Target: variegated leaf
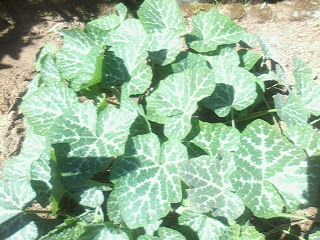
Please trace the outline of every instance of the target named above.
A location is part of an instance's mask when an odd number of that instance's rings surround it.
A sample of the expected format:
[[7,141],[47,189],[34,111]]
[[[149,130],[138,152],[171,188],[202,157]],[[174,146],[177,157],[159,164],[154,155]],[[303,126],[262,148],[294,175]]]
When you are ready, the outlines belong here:
[[139,18],[146,31],[149,33],[151,33],[157,30],[161,30],[166,29],[174,31],[177,35],[181,36],[186,33],[186,28],[182,14],[178,4],[177,4],[176,0],[164,0],[160,1],[156,0],[145,0],[139,9],[138,14]]
[[187,199],[188,209],[201,213],[206,213],[210,211],[213,211],[214,216],[226,217],[229,220],[233,220],[239,217],[244,211],[244,206],[241,200],[235,193],[231,183],[230,176],[236,170],[233,156],[229,154],[225,154],[221,160],[207,156],[201,156],[184,163],[181,172],[182,180],[190,187],[187,190],[188,195]]
[[215,88],[214,75],[209,68],[202,68],[195,71],[188,69],[180,73],[173,74],[166,78],[165,80],[161,81],[159,86],[147,99],[147,115],[148,119],[165,125],[164,130],[165,135],[170,138],[175,138],[180,140],[186,137],[191,129],[191,117],[197,108],[197,102],[211,94]]
[[180,201],[182,197],[181,181],[179,176],[178,169],[179,165],[188,159],[186,148],[180,143],[176,141],[169,141],[164,143],[161,147],[157,136],[153,134],[147,134],[138,136],[133,138],[133,142],[135,151],[134,155],[123,157],[117,160],[113,166],[112,174],[112,178],[115,185],[115,190],[122,217],[129,228],[135,228],[147,225],[158,220],[166,215],[170,210],[170,203],[176,203]]
[[45,135],[47,131],[51,128],[52,124],[66,111],[72,108],[78,101],[77,97],[73,90],[69,89],[64,83],[56,83],[48,86],[43,86],[38,89],[32,94],[26,98],[24,100],[21,106],[22,111],[26,118],[28,122],[34,129],[35,133],[39,133],[41,135]]
[[[311,174],[311,169],[315,170],[318,169],[317,164],[306,161],[306,156],[302,149],[297,148],[269,124],[261,120],[256,120],[248,126],[241,135],[241,148],[235,153],[237,169],[232,176],[232,182],[235,190],[245,204],[257,217],[268,218],[275,217],[282,213],[284,206],[289,211],[295,211],[299,206],[312,204],[315,198],[316,191],[312,190],[318,186],[310,187],[311,179],[315,177]],[[318,185],[315,181],[313,184]]]
[[223,233],[227,228],[228,227],[218,220],[207,216],[202,214],[190,212],[183,212],[181,216],[179,218],[179,225],[186,226],[192,229],[196,234],[197,239],[202,240],[219,240]]
[[191,140],[191,142],[206,151],[207,154],[213,157],[217,157],[220,151],[225,151],[232,152],[237,151],[240,146],[240,134],[238,130],[220,123],[215,124],[199,121],[199,132],[196,137]]
[[192,24],[193,30],[191,34],[194,38],[194,41],[190,42],[190,47],[194,50],[198,52],[208,52],[216,50],[218,46],[227,44],[231,44],[239,42],[243,37],[245,32],[242,28],[231,21],[228,17],[220,14],[217,10],[213,9],[208,12],[201,12],[192,19]]
[[304,127],[298,126],[290,126],[284,133],[295,145],[303,149],[307,152],[308,156],[319,156],[320,152],[320,132],[310,126],[302,126]]

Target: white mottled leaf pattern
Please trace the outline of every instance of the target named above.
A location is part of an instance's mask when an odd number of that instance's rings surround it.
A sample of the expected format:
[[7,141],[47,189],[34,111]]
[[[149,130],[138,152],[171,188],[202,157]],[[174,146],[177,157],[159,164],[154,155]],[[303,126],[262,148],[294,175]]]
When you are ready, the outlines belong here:
[[310,113],[316,116],[320,116],[320,94],[319,96],[320,89],[320,85],[316,83],[313,79],[312,70],[306,63],[299,59],[294,59],[294,68],[295,66],[294,74],[296,83],[296,87],[299,95],[306,109],[307,109],[311,112]]
[[193,32],[191,33],[194,38],[194,41],[190,42],[190,47],[194,50],[198,52],[208,52],[216,50],[218,46],[228,44],[237,43],[243,38],[244,34],[244,30],[229,19],[228,17],[220,14],[217,10],[213,9],[208,12],[202,12],[195,16],[192,20]]
[[181,216],[179,218],[179,225],[183,225],[189,227],[194,231],[195,231],[199,240],[219,240],[223,233],[227,227],[223,223],[216,219],[208,217],[208,216],[201,214],[190,212],[183,212]]
[[64,44],[60,51],[57,54],[57,66],[63,78],[71,82],[71,87],[77,91],[82,89],[95,84],[101,81],[102,76],[101,72],[102,68],[103,48],[99,45],[91,38],[89,34],[79,29],[71,29],[63,32]]
[[305,127],[297,126],[290,126],[284,133],[296,146],[300,147],[306,151],[309,157],[314,156],[319,156],[320,152],[320,132],[310,126],[303,126]]
[[309,202],[312,194],[308,185],[310,175],[305,153],[301,149],[297,148],[269,124],[261,120],[256,120],[248,126],[241,135],[241,148],[235,153],[237,169],[232,176],[232,181],[234,189],[248,208],[258,217],[267,218],[276,217],[286,206],[289,211]]
[[153,134],[147,134],[138,136],[133,138],[134,146],[136,153],[131,156],[123,157],[117,160],[113,166],[112,177],[115,187],[116,194],[122,217],[129,228],[135,228],[147,225],[158,220],[166,215],[170,210],[170,203],[176,203],[180,201],[182,196],[181,182],[177,168],[184,161],[188,160],[186,148],[180,143],[176,141],[166,141],[161,147],[157,136]]
[[143,93],[148,88],[151,83],[152,75],[152,71],[146,60],[148,55],[147,48],[148,40],[147,35],[139,21],[134,19],[128,19],[121,24],[111,35],[110,40],[110,45],[112,46],[107,53],[104,61],[106,72],[105,80],[107,85],[112,86],[118,86],[124,83],[126,83],[122,90],[122,96],[129,96]]
[[194,158],[189,161],[184,163],[181,172],[182,180],[190,187],[187,190],[188,196],[187,200],[189,209],[200,213],[206,213],[210,211],[213,211],[214,216],[226,217],[229,220],[233,220],[239,217],[244,211],[244,206],[239,197],[233,192],[234,190],[231,183],[230,176],[236,169],[233,156],[229,154],[225,154],[221,160],[219,159],[207,156],[201,156],[197,158]]
[[277,113],[281,120],[285,122],[290,126],[294,125],[305,126],[310,115],[308,111],[303,104],[300,98],[294,94],[290,93],[288,97],[287,97],[283,95],[279,94],[274,95],[273,98],[275,103],[275,107],[277,111]]
[[178,54],[182,51],[183,45],[183,40],[172,30],[164,29],[160,31],[159,30],[154,32],[150,34],[150,43],[148,50],[151,61],[162,66],[164,66],[174,62]]
[[182,14],[178,4],[175,0],[164,0],[160,1],[156,0],[145,0],[139,9],[138,14],[139,18],[146,31],[149,33],[151,33],[157,30],[161,30],[166,29],[174,31],[177,35],[181,36],[186,33],[186,28]]
[[218,156],[219,152],[224,151],[232,152],[237,151],[240,146],[240,134],[238,130],[220,123],[215,124],[199,121],[199,132],[196,137],[191,140],[191,142],[198,146],[204,150],[205,150],[207,154],[213,157]]
[[232,108],[238,111],[242,110],[253,104],[257,96],[256,84],[259,80],[253,74],[242,68],[230,65],[225,65],[221,60],[220,62],[212,66],[214,75],[214,79],[217,84],[215,90],[212,95],[204,100],[204,105],[208,108],[214,111],[218,116],[223,117],[228,115]]
[[188,69],[180,73],[173,74],[166,78],[165,80],[161,81],[159,86],[147,99],[147,119],[166,125],[164,131],[166,136],[170,138],[183,139],[188,134],[191,129],[191,117],[198,107],[197,102],[206,97],[212,94],[215,87],[214,75],[209,68],[200,68],[196,71]]
[[75,93],[63,83],[57,83],[47,86],[43,86],[36,90],[33,94],[26,98],[24,100],[21,106],[22,111],[24,114],[29,124],[33,127],[35,132],[41,135],[45,135],[47,131],[51,128],[52,124],[67,110],[71,109],[73,105],[77,103],[78,99]]

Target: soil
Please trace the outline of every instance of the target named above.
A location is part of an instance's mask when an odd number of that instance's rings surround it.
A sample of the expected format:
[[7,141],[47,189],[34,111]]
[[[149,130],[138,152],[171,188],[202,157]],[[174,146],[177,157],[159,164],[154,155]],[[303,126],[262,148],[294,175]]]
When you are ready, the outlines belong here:
[[[110,13],[110,4],[101,4],[98,9],[88,11],[84,19],[71,13],[66,14],[55,10],[51,11],[43,10],[39,13],[38,9],[34,11],[21,7],[18,13],[14,13],[20,15],[19,21],[11,20],[6,11],[0,10],[0,44],[0,93],[0,175],[3,164],[8,158],[18,153],[24,134],[23,119],[18,107],[29,83],[35,75],[35,69],[34,64],[37,52],[47,43],[60,44],[59,30],[76,26],[82,26],[82,22],[93,16]],[[265,4],[249,5],[231,4],[219,6],[222,12],[228,15],[251,33],[255,33],[263,37],[269,44],[277,59],[288,72],[292,72],[292,57],[297,56],[306,61],[314,68],[316,75],[320,76],[320,1],[297,0],[295,1],[286,1],[275,4]],[[212,6],[203,4],[199,7],[195,6],[182,6],[185,15],[190,15],[199,10],[205,9]],[[0,0],[0,7],[3,5]]]

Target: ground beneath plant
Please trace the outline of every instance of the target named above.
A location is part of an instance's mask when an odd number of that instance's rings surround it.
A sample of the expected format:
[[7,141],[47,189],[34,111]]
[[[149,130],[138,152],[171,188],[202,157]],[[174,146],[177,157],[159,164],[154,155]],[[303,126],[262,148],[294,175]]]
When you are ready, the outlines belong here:
[[[38,50],[47,43],[56,44],[62,43],[58,32],[62,29],[77,26],[82,26],[82,21],[96,15],[102,15],[110,12],[110,4],[103,4],[83,18],[77,9],[77,14],[73,15],[72,12],[60,12],[58,8],[47,10],[29,10],[34,6],[21,6],[16,14],[19,20],[16,24],[7,15],[6,11],[1,10],[2,4],[0,0],[0,15],[5,21],[0,23],[0,96],[0,175],[4,162],[12,156],[18,153],[24,134],[24,128],[22,115],[19,111],[19,105],[29,83],[35,75],[34,64]],[[237,4],[221,5],[221,10],[249,31],[260,35],[268,42],[275,56],[288,72],[292,71],[292,57],[297,56],[308,62],[314,69],[316,74],[320,77],[320,1],[296,0],[298,1],[286,1],[276,4],[241,5]],[[207,9],[208,5],[182,6],[186,17],[202,9]]]

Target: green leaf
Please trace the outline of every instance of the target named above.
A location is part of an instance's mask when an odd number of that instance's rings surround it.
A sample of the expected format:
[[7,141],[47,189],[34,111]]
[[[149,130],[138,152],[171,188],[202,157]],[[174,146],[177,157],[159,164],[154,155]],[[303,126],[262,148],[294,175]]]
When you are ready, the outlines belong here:
[[266,218],[270,218],[278,216],[282,211],[285,206],[289,211],[293,211],[302,205],[308,205],[312,198],[312,194],[310,190],[310,169],[308,169],[308,164],[305,153],[301,149],[297,148],[269,124],[261,120],[256,120],[248,126],[241,135],[241,147],[236,153],[236,161],[237,169],[232,176],[232,182],[235,190],[245,204],[257,217]]
[[220,151],[225,151],[232,152],[237,151],[240,146],[240,134],[238,130],[220,123],[215,124],[199,121],[199,126],[200,130],[196,137],[190,141],[207,152],[207,154],[213,157],[217,157]]
[[287,98],[283,95],[279,94],[274,95],[273,98],[275,103],[275,107],[277,111],[277,113],[281,120],[286,122],[289,126],[295,125],[304,126],[307,124],[308,119],[310,115],[308,111],[305,107],[301,101],[301,99],[297,96],[291,93],[290,93],[288,97]]
[[129,237],[125,231],[110,222],[104,223],[106,224],[93,225],[86,227],[86,228],[84,232],[80,237],[81,240],[100,240],[104,239],[121,240],[129,240]]
[[185,71],[183,70],[191,69],[204,68],[208,67],[208,63],[207,63],[205,58],[203,55],[197,54],[190,52],[181,52],[177,57],[176,61],[170,65],[174,73],[177,73]]
[[25,137],[22,148],[19,155],[11,158],[6,163],[4,167],[4,171],[3,180],[8,181],[28,181],[30,178],[30,171],[32,163],[33,162],[39,159],[42,154],[47,151],[46,141],[44,137],[36,134],[32,131],[29,126],[26,132]]
[[144,93],[151,83],[152,75],[151,67],[147,65],[147,58],[148,54],[146,45],[148,44],[148,38],[140,22],[135,19],[128,19],[121,24],[111,35],[110,44],[112,46],[106,54],[105,61],[105,81],[108,86],[118,86],[124,83],[126,83],[122,91],[122,96],[128,96]]
[[157,136],[153,134],[147,134],[138,136],[133,138],[133,148],[136,151],[135,155],[123,157],[117,160],[113,166],[112,173],[112,178],[115,185],[115,190],[121,213],[121,215],[128,227],[132,229],[150,224],[167,215],[170,210],[170,203],[176,203],[180,201],[182,197],[181,181],[178,172],[178,168],[182,163],[188,159],[187,152],[185,146],[178,142],[174,141],[167,141],[161,147]]
[[38,89],[32,94],[25,98],[21,106],[22,111],[26,118],[28,122],[34,129],[35,133],[39,133],[41,135],[45,135],[57,119],[62,115],[64,111],[71,109],[78,101],[76,94],[63,83],[56,83],[48,86],[43,86]]
[[5,222],[5,224],[1,224],[0,235],[2,239],[9,240],[25,239],[32,240],[38,239],[38,230],[37,226],[34,221],[26,217],[21,216],[8,222]]
[[309,235],[309,240],[318,240],[320,237],[320,231],[317,231],[317,232],[310,234]]
[[177,35],[181,36],[186,33],[186,28],[182,14],[179,6],[175,0],[164,0],[160,1],[156,0],[145,0],[138,11],[138,15],[141,22],[147,32],[151,33],[157,30],[161,30],[166,29],[174,31]]
[[158,229],[158,234],[161,240],[186,240],[186,239],[182,234],[175,230],[166,227],[162,227]]
[[0,183],[0,224],[1,224],[22,213],[27,204],[35,198],[35,194],[29,182],[27,181],[7,181],[1,180]]
[[[112,106],[106,108],[98,114],[96,107],[90,104],[77,104],[66,113],[56,120],[49,134],[49,138],[52,143],[60,144],[61,148],[56,149],[63,155],[63,159],[60,163],[60,168],[64,177],[83,177],[85,178],[105,169],[109,165],[111,161],[110,157],[117,157],[124,153],[125,147],[130,131],[131,126],[137,117],[138,113],[125,108],[118,109]],[[69,159],[64,159],[66,157]]]
[[189,187],[187,190],[188,195],[187,199],[188,203],[188,209],[201,213],[206,213],[213,210],[214,216],[224,217],[229,220],[233,220],[239,217],[244,211],[244,206],[239,197],[233,192],[234,190],[231,183],[230,176],[236,169],[233,156],[226,153],[222,160],[217,159],[207,156],[201,156],[184,163],[181,172],[181,176],[183,180]]
[[217,220],[213,218],[211,218],[205,215],[196,213],[188,212],[183,212],[181,216],[179,218],[179,225],[181,225],[189,227],[195,232],[199,240],[219,240],[223,233],[227,227],[224,224]]
[[305,150],[307,153],[309,157],[314,156],[319,156],[320,152],[320,135],[319,131],[315,129],[310,126],[302,126],[304,127],[298,126],[290,126],[284,133],[295,145]]
[[147,115],[148,119],[165,125],[164,130],[165,135],[170,138],[175,138],[180,140],[186,137],[191,129],[191,116],[197,109],[197,102],[211,94],[215,88],[214,75],[209,68],[202,68],[195,71],[188,69],[180,73],[173,74],[166,78],[165,80],[161,81],[159,86],[147,99]]
[[320,116],[320,94],[319,96],[320,89],[320,85],[313,81],[312,73],[312,69],[308,67],[306,63],[299,59],[294,59],[294,68],[295,66],[294,74],[296,83],[296,87],[299,95],[306,109],[307,109],[311,112],[310,113],[316,116]]
[[109,196],[107,202],[107,211],[109,219],[116,224],[118,224],[122,223],[122,220],[119,205],[117,200],[116,193],[115,191],[112,191]]
[[154,32],[150,34],[150,44],[148,49],[150,58],[153,63],[163,66],[167,65],[175,61],[176,58],[178,54],[182,51],[183,45],[183,40],[172,30],[164,29],[162,30],[157,30]]
[[254,67],[261,58],[261,55],[253,51],[248,50],[244,49],[242,49],[238,51],[240,58],[242,68],[243,67],[249,71]]
[[59,70],[57,68],[54,55],[50,53],[49,53],[42,59],[41,64],[41,70],[40,72],[41,76],[41,80],[47,85],[49,85],[56,82],[61,82],[62,80]]
[[190,43],[190,47],[194,50],[198,52],[208,52],[216,50],[219,45],[223,45],[235,43],[239,42],[243,38],[244,34],[244,30],[233,22],[226,16],[221,15],[217,10],[213,9],[208,12],[201,12],[196,16],[192,20],[193,32],[191,33],[195,40]]
[[219,47],[214,51],[210,53],[209,52],[207,57],[206,55],[206,59],[210,64],[213,68],[216,65],[224,66],[229,65],[236,66],[236,67],[240,65],[240,59],[237,51],[236,50],[236,46],[234,45],[228,45],[224,46],[221,46]]
[[146,235],[143,235],[139,236],[137,240],[161,240],[159,237]]
[[128,9],[127,8],[123,3],[120,3],[116,5],[115,8],[118,14],[121,21],[121,22],[124,21],[128,13]]
[[217,65],[212,66],[214,75],[214,79],[217,84],[215,90],[212,95],[204,100],[204,105],[208,108],[214,111],[217,115],[221,117],[225,117],[228,115],[232,108],[238,111],[242,110],[253,104],[257,96],[256,87],[256,82],[259,81],[253,74],[242,68],[230,65],[225,65],[222,61]]
[[71,29],[63,32],[64,44],[62,48],[57,55],[57,66],[63,78],[71,82],[71,87],[77,91],[90,86],[100,82],[102,77],[102,70],[103,48],[97,44],[95,42],[88,34],[79,29]]
[[37,54],[36,62],[35,65],[36,71],[40,72],[42,68],[42,62],[45,56],[49,54],[53,55],[56,51],[56,46],[54,45],[48,44],[46,45],[40,49],[40,50]]
[[246,225],[241,227],[241,233],[240,240],[246,240],[250,239],[259,240],[265,240],[265,236],[257,231],[254,226],[248,226]]

